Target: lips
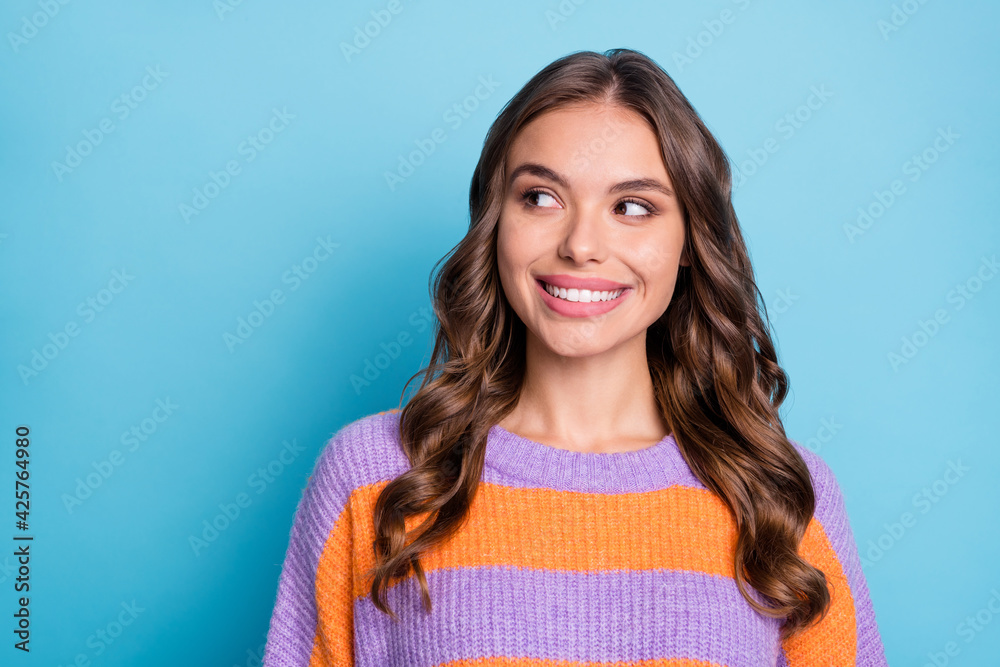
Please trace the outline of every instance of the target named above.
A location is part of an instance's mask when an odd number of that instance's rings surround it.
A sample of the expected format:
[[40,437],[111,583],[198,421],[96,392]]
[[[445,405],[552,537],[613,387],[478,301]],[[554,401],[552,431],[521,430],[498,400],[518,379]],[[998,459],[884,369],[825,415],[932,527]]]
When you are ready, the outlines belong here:
[[594,291],[609,291],[629,288],[629,285],[595,277],[576,277],[563,274],[546,275],[536,276],[536,279],[553,286],[568,289],[584,289]]
[[[549,275],[535,278],[535,288],[543,302],[551,311],[564,317],[577,318],[584,318],[604,315],[620,307],[632,294],[633,288],[599,278],[578,278],[562,275]],[[589,291],[591,300],[595,292],[599,294],[604,291],[617,293],[614,299],[580,301],[568,299],[578,292],[584,296]],[[550,289],[565,294],[566,298],[561,298],[550,293]],[[574,287],[577,285],[596,285],[596,287]],[[552,287],[546,286],[547,280],[551,280]]]

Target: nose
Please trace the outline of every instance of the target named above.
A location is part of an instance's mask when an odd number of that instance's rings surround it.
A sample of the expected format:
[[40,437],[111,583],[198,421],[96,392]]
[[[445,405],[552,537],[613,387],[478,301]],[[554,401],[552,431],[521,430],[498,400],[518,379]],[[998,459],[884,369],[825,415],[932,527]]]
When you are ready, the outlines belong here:
[[570,214],[566,216],[565,221],[566,226],[559,249],[560,256],[580,265],[585,264],[591,260],[603,262],[607,254],[606,222],[599,209],[595,207],[589,207],[577,206],[572,209]]

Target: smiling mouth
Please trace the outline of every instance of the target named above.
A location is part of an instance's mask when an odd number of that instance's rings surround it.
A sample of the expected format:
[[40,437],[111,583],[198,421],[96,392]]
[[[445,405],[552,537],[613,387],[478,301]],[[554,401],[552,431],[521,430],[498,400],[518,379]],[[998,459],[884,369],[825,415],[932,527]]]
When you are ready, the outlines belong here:
[[546,292],[552,296],[566,301],[586,303],[595,302],[612,301],[620,297],[627,289],[620,289],[604,291],[572,288],[562,288],[551,285],[539,279],[538,281]]

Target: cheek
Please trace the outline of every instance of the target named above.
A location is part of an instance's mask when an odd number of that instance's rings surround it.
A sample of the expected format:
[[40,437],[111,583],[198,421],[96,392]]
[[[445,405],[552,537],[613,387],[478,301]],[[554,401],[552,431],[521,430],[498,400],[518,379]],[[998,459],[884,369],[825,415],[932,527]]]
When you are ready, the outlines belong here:
[[637,247],[636,251],[632,253],[627,261],[633,270],[645,284],[648,292],[669,290],[675,281],[679,267],[681,244],[676,238],[664,238],[654,242],[645,243]]
[[529,238],[526,230],[518,225],[514,219],[506,222],[502,221],[498,230],[497,249],[498,262],[502,268],[506,267],[510,273],[524,268],[531,259],[532,249],[537,246],[533,239]]
[[497,247],[497,255],[498,271],[503,289],[508,296],[508,300],[513,302],[517,300],[516,292],[518,288],[515,281],[515,277],[520,267],[519,253],[514,239],[509,233],[509,226],[504,225],[502,221],[498,230]]

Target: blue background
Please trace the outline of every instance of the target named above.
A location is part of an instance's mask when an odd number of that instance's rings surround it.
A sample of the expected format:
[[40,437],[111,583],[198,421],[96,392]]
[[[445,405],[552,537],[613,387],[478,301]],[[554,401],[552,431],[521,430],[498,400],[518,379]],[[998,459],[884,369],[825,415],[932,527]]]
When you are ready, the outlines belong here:
[[[0,557],[1,663],[70,665],[79,654],[102,665],[248,665],[262,649],[295,506],[323,443],[347,421],[396,406],[404,381],[430,358],[428,279],[433,264],[459,240],[468,226],[467,189],[486,132],[502,105],[543,65],[574,50],[631,47],[654,58],[675,78],[744,176],[734,197],[792,390],[782,410],[789,436],[818,451],[835,471],[843,489],[890,664],[923,665],[954,641],[950,665],[985,665],[1000,655],[1000,617],[984,609],[1000,600],[998,357],[1000,286],[992,260],[998,253],[998,4],[981,2],[578,2],[452,3],[402,0],[386,26],[352,55],[342,50],[389,2],[69,2],[15,0],[0,9],[0,176],[4,205],[0,223],[0,440],[7,449],[0,488],[13,487],[15,426],[31,427],[31,656],[12,649],[13,556]],[[445,139],[393,188],[385,178],[439,127]],[[199,547],[190,540],[238,498],[249,501],[227,527]],[[235,342],[225,338],[278,288],[282,298]],[[497,84],[464,118],[445,113],[474,93],[482,77]],[[110,645],[95,638],[124,612],[132,622]],[[13,545],[13,494],[6,492],[1,540]],[[394,358],[385,351],[404,332],[412,337]],[[871,223],[855,229],[860,209],[871,211]],[[979,631],[959,625],[980,612]],[[383,365],[360,384],[367,363]],[[134,426],[144,439],[121,439]],[[66,154],[83,142],[79,162]],[[220,176],[231,160],[240,171]]]

